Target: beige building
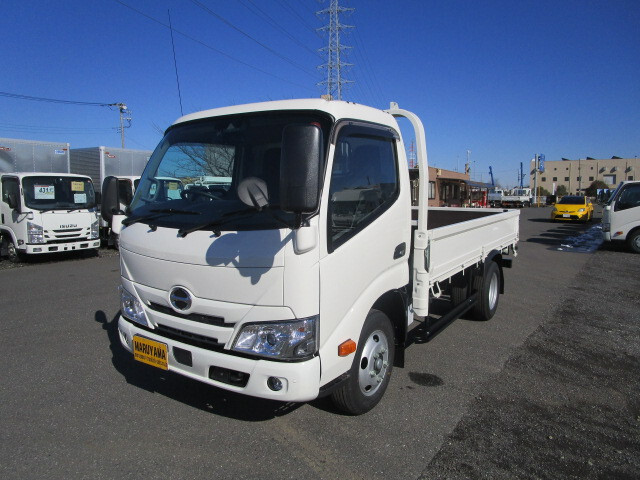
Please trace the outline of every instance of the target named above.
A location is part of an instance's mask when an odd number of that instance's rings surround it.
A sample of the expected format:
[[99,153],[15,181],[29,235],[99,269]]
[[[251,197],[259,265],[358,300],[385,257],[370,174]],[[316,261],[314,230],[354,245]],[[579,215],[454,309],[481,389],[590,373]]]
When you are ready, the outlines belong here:
[[[573,160],[565,159],[558,161],[546,161],[544,173],[537,172],[537,185],[553,193],[562,185],[566,187],[568,192],[572,194],[581,193],[596,180],[604,181],[610,188],[615,188],[622,180],[638,180],[640,173],[640,158],[623,158],[613,157],[609,159],[595,159],[588,157],[584,159]],[[535,172],[534,165],[536,161],[532,160],[530,166],[530,185],[532,189],[536,183],[534,178]]]
[[[428,206],[450,206],[454,207],[467,206],[486,206],[486,195],[491,185],[470,180],[469,174],[447,170],[435,167],[429,167],[429,191],[427,195],[428,201]],[[409,169],[412,188],[412,204],[417,206],[419,193],[418,186],[418,169]]]

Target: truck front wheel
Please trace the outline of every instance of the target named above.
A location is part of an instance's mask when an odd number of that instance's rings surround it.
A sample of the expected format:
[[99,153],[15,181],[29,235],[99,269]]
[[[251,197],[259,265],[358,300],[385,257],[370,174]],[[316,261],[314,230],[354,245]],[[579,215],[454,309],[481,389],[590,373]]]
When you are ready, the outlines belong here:
[[500,270],[496,262],[490,261],[483,274],[474,277],[474,289],[478,294],[478,298],[472,314],[476,320],[485,321],[491,319],[494,315],[497,309],[500,292]]
[[627,239],[628,245],[631,250],[636,253],[640,253],[640,230],[638,230],[629,235]]
[[7,251],[8,257],[11,262],[16,263],[24,262],[26,259],[26,254],[18,250],[13,242],[14,241],[9,240],[7,244]]
[[344,385],[332,394],[332,399],[337,408],[347,413],[354,415],[362,414],[372,409],[381,399],[388,385],[392,370],[395,350],[393,329],[390,321],[386,314],[377,310],[371,310],[366,318],[349,375]]

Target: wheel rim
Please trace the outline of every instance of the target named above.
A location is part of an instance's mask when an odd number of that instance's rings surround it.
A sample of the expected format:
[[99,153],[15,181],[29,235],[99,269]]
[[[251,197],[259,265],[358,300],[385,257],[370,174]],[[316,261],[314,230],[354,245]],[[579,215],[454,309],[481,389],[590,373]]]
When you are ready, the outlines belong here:
[[632,242],[635,247],[636,250],[639,251],[640,251],[640,235],[636,235]]
[[374,395],[383,384],[389,365],[389,344],[386,334],[380,330],[375,330],[367,339],[363,348],[360,360],[359,379],[359,386],[362,393],[366,396]]
[[490,310],[492,310],[496,307],[499,292],[499,288],[498,275],[494,272],[491,278],[489,286],[488,295],[488,302]]
[[17,257],[17,252],[15,246],[12,242],[10,242],[7,247],[8,255],[10,259],[18,258]]

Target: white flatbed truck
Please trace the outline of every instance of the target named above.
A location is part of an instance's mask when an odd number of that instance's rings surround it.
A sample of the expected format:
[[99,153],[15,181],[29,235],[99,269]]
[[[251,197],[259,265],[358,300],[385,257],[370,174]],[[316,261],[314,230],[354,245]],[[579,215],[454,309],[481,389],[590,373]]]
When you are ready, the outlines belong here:
[[640,181],[625,181],[620,183],[609,199],[603,211],[602,225],[604,242],[622,243],[626,243],[629,249],[636,253],[640,253]]
[[[330,394],[339,410],[358,415],[372,409],[384,394],[394,365],[402,367],[409,329],[417,324],[426,338],[431,338],[452,321],[469,311],[480,320],[489,320],[495,312],[504,286],[503,267],[508,267],[517,250],[520,212],[496,209],[428,208],[425,200],[412,209],[408,164],[396,117],[409,119],[417,140],[420,192],[428,192],[428,168],[424,130],[419,117],[394,105],[386,111],[340,101],[304,99],[226,107],[187,115],[172,125],[149,161],[121,229],[121,315],[117,326],[122,344],[137,360],[223,389],[267,399],[302,402]],[[187,186],[199,175],[231,176],[227,192],[193,186],[184,188],[179,199],[160,194],[158,179],[170,174]],[[437,297],[450,300],[451,310],[440,318],[430,314],[430,302]],[[103,205],[117,204],[116,183],[103,186]]]

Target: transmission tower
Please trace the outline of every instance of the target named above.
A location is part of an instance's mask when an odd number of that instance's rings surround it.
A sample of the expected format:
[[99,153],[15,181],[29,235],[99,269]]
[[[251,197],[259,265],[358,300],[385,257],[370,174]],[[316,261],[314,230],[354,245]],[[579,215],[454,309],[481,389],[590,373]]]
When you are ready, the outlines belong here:
[[342,101],[342,95],[343,85],[349,83],[353,83],[353,81],[342,78],[342,70],[346,67],[352,66],[352,64],[346,63],[341,60],[343,50],[352,48],[351,47],[340,44],[340,32],[344,29],[353,28],[353,26],[340,24],[339,15],[346,12],[353,12],[355,8],[347,8],[339,6],[339,0],[330,0],[330,5],[327,9],[316,12],[319,15],[329,15],[329,24],[316,30],[329,33],[328,46],[318,50],[323,53],[326,52],[327,58],[327,63],[318,66],[319,69],[326,68],[327,72],[326,80],[318,83],[318,85],[326,85],[326,94],[331,98],[336,98]]

